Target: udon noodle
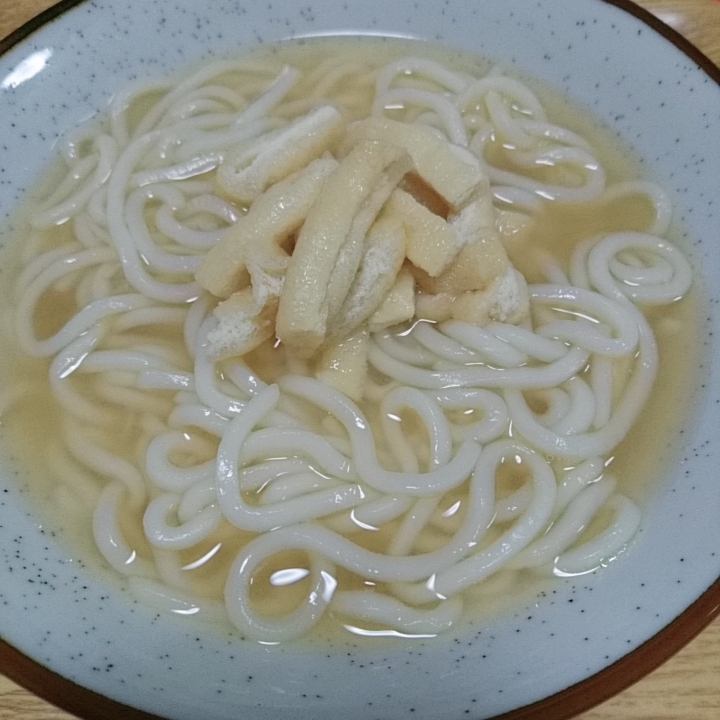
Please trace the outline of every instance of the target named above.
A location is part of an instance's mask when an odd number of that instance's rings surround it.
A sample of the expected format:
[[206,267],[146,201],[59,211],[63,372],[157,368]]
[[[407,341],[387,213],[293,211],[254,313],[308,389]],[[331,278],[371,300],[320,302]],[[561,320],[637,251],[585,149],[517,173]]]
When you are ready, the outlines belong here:
[[[640,526],[640,508],[619,489],[610,460],[645,405],[656,377],[659,353],[645,310],[681,299],[692,283],[689,263],[666,236],[672,213],[666,192],[645,179],[612,182],[586,139],[552,122],[531,88],[496,68],[477,76],[419,57],[403,56],[375,66],[364,58],[326,59],[304,68],[284,67],[271,55],[208,63],[182,80],[139,81],[114,97],[107,122],[86,127],[61,144],[63,176],[32,215],[17,287],[14,328],[25,355],[47,359],[52,402],[61,410],[58,436],[47,441],[48,462],[58,479],[57,503],[71,518],[90,518],[96,547],[137,599],[158,609],[231,622],[243,636],[273,643],[305,636],[325,614],[369,634],[437,635],[459,622],[469,591],[498,573],[580,574],[596,570],[623,551]],[[635,198],[652,208],[646,227],[584,236],[567,258],[533,245],[533,227],[550,205],[592,209],[620,198]],[[245,259],[220,280],[207,269],[236,226],[245,232]],[[457,256],[483,242],[505,263],[493,277],[479,280]],[[301,207],[280,235],[262,229],[276,217],[262,208]],[[410,236],[427,227],[456,240],[433,249]],[[449,167],[449,190],[422,167],[426,151],[432,167]],[[373,162],[373,181],[356,205],[352,192]],[[402,252],[392,263],[381,250],[400,232]],[[460,190],[457,167],[476,179]],[[425,219],[414,226],[409,207]]]

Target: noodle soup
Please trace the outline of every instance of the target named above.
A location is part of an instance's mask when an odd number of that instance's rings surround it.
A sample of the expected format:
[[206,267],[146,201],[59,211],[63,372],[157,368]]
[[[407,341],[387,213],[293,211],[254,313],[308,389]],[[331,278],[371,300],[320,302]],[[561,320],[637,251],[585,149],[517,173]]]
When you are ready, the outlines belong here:
[[441,634],[484,609],[561,576],[600,571],[631,545],[641,519],[642,502],[656,474],[671,460],[684,397],[678,348],[695,353],[697,320],[687,261],[670,241],[672,211],[664,191],[645,179],[592,121],[548,91],[541,92],[474,58],[410,43],[343,39],[283,44],[239,60],[202,67],[181,81],[139,85],[114,98],[109,116],[62,145],[64,157],[29,215],[13,312],[20,348],[10,360],[18,400],[6,413],[29,476],[83,556],[93,555],[142,602],[158,609],[235,626],[244,637],[275,644],[333,627],[368,636],[428,637]]

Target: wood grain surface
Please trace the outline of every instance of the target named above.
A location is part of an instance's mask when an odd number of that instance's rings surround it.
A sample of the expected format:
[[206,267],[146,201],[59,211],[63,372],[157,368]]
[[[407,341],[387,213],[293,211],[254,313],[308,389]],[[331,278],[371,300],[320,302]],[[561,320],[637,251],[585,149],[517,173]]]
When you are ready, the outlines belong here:
[[[720,617],[682,650],[662,666],[628,689],[597,707],[578,716],[577,720],[720,720]],[[706,54],[715,64],[720,65],[720,0],[637,0],[637,4],[646,8],[683,35]],[[73,716],[54,707],[0,675],[0,720],[70,720]],[[0,39],[34,16],[54,4],[54,0],[0,0]]]

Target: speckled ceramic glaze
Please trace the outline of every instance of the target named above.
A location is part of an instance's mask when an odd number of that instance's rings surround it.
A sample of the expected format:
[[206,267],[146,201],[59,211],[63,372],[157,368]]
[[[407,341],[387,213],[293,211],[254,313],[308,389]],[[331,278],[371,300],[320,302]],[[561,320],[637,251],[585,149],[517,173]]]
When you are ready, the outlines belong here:
[[[44,532],[26,503],[8,459],[0,475],[0,634],[8,643],[65,677],[123,703],[169,718],[273,720],[489,717],[538,701],[602,670],[657,633],[701,595],[720,576],[720,442],[720,373],[713,365],[703,386],[693,427],[686,428],[682,464],[646,508],[641,536],[632,551],[601,573],[558,582],[554,593],[511,615],[440,642],[385,646],[372,651],[343,646],[323,652],[248,644],[153,614],[69,561],[67,551]],[[696,246],[695,262],[706,289],[708,357],[719,357],[716,308],[720,270],[720,88],[682,52],[632,15],[597,0],[377,0],[324,2],[296,1],[97,0],[78,4],[0,57],[0,212],[5,218],[43,168],[57,136],[106,106],[112,93],[132,79],[166,73],[202,57],[234,51],[239,45],[305,35],[360,31],[434,39],[481,53],[526,70],[564,90],[608,122],[640,154],[673,197],[677,213]]]

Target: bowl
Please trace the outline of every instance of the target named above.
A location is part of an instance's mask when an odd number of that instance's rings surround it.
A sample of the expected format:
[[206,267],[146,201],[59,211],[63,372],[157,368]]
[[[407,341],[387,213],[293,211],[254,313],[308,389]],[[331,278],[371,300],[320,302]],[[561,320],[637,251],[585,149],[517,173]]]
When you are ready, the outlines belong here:
[[[1,671],[55,702],[85,717],[248,718],[416,717],[568,717],[619,690],[654,667],[710,620],[720,604],[720,530],[716,520],[720,497],[716,474],[718,447],[714,434],[720,415],[720,377],[711,363],[697,368],[699,389],[693,421],[684,430],[683,451],[676,469],[648,499],[640,538],[628,553],[601,573],[558,580],[550,593],[445,642],[398,644],[376,648],[346,646],[324,654],[294,646],[276,648],[247,643],[179,623],[137,605],[122,591],[75,562],[65,546],[54,539],[18,481],[12,456],[4,457],[0,477],[0,593]],[[711,280],[720,270],[720,258],[712,241],[716,233],[720,170],[720,95],[717,70],[666,30],[672,42],[657,32],[659,25],[632,5],[586,0],[537,2],[394,2],[314,6],[288,0],[259,7],[219,1],[201,10],[190,0],[172,4],[126,1],[67,4],[50,11],[53,20],[12,39],[0,61],[0,133],[4,149],[0,202],[5,218],[46,166],[57,137],[107,106],[109,96],[133,79],[171,73],[187,64],[251,44],[295,37],[356,32],[426,38],[472,51],[531,74],[561,90],[606,122],[640,156],[669,193],[694,252],[692,259],[707,311],[704,359],[716,357],[719,332],[712,310],[718,298]]]

